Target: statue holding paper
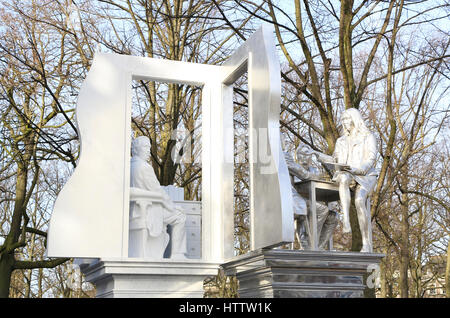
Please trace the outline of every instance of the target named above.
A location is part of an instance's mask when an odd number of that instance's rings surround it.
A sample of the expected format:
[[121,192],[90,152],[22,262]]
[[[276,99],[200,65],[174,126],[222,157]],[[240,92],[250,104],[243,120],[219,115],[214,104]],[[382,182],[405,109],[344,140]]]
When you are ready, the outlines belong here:
[[320,152],[314,151],[313,152],[321,162],[335,171],[332,180],[339,184],[339,193],[343,215],[343,228],[344,232],[351,232],[349,216],[349,212],[351,200],[351,194],[350,190],[354,189],[357,214],[362,237],[363,246],[360,252],[371,252],[372,248],[370,211],[368,209],[368,199],[375,186],[378,174],[375,168],[375,164],[377,148],[377,144],[375,136],[369,130],[365,124],[359,111],[353,107],[344,111],[342,118],[343,135],[337,139],[334,152],[332,156],[327,155]]

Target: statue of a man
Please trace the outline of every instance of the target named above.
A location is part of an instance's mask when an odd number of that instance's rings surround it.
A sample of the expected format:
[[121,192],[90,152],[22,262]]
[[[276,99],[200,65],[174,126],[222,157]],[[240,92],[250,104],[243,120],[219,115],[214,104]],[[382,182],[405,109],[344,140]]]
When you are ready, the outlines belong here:
[[333,155],[329,156],[319,152],[314,152],[317,156],[318,160],[322,162],[332,162],[345,165],[342,169],[337,168],[332,179],[339,184],[339,192],[341,205],[343,212],[343,228],[344,232],[351,232],[349,216],[349,211],[351,200],[350,188],[355,188],[355,203],[357,211],[358,220],[361,232],[363,246],[361,252],[372,252],[371,229],[371,218],[367,206],[368,197],[373,190],[377,179],[377,172],[375,169],[375,164],[377,149],[377,142],[375,137],[369,130],[365,124],[359,111],[354,108],[350,108],[344,111],[341,119],[343,131],[343,135],[337,139]]
[[[179,207],[175,206],[171,199],[161,186],[156,176],[152,167],[147,161],[150,155],[150,151],[151,147],[149,139],[145,135],[132,140],[131,151],[132,156],[130,166],[130,187],[132,190],[137,188],[141,197],[143,197],[142,201],[150,201],[155,199],[155,192],[162,200],[163,206],[162,213],[156,213],[149,218],[158,218],[151,220],[148,230],[151,237],[153,232],[159,232],[164,231],[166,235],[166,226],[171,224],[172,228],[171,240],[172,238],[172,252],[171,259],[185,259],[185,253],[187,252],[186,241],[186,235],[185,224],[186,216]],[[134,206],[130,212],[133,213]]]
[[[307,216],[307,205],[306,201],[297,191],[294,186],[295,178],[302,180],[307,180],[320,177],[319,171],[314,170],[312,166],[312,150],[305,146],[306,147],[299,147],[296,152],[296,156],[299,163],[295,161],[289,152],[284,152],[285,158],[291,178],[294,212],[294,219],[296,223],[296,230],[300,244],[303,249],[310,249],[309,236],[307,229],[307,224],[306,220]],[[317,231],[319,239],[318,249],[324,249],[331,237],[337,224],[337,213],[330,210],[327,205],[317,202],[316,206],[317,212]]]

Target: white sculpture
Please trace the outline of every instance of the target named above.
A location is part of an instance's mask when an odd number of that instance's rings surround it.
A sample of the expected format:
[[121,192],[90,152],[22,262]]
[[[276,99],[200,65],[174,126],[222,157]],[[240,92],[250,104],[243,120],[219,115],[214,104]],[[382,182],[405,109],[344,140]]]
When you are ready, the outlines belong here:
[[341,137],[337,139],[333,156],[329,156],[319,152],[314,152],[317,156],[318,160],[332,165],[337,169],[332,179],[339,184],[339,195],[344,218],[343,221],[343,228],[344,232],[351,232],[349,216],[349,211],[351,200],[350,188],[354,188],[355,192],[355,203],[357,211],[358,220],[361,232],[363,245],[360,252],[372,252],[371,223],[370,211],[368,209],[369,196],[373,190],[377,179],[377,172],[374,167],[376,158],[377,144],[375,137],[368,129],[364,122],[360,113],[356,108],[350,108],[345,110],[341,119],[344,133]]
[[131,150],[132,155],[130,167],[130,212],[129,257],[145,257],[157,259],[162,259],[165,250],[169,241],[169,236],[167,232],[167,225],[172,225],[172,252],[171,259],[186,259],[185,255],[186,251],[186,238],[185,223],[186,217],[181,208],[175,206],[169,196],[161,187],[151,166],[147,161],[150,155],[150,140],[146,137],[142,136],[133,140]]
[[[312,166],[312,149],[311,149],[305,145],[299,147],[296,151],[297,163],[289,152],[284,152],[286,162],[291,178],[294,216],[296,227],[296,234],[303,249],[310,249],[309,234],[307,228],[307,204],[305,198],[299,194],[294,185],[296,177],[301,180],[320,179],[320,171]],[[330,239],[337,224],[337,214],[335,211],[331,211],[326,204],[316,202],[317,214],[317,231],[319,239],[319,249],[323,250]]]
[[183,84],[202,87],[201,163],[202,171],[201,259],[206,262],[221,263],[234,256],[233,175],[234,164],[233,152],[233,85],[243,73],[248,72],[249,102],[249,138],[250,186],[251,250],[291,243],[295,235],[292,219],[292,196],[288,195],[289,175],[279,147],[279,121],[281,90],[280,70],[272,25],[263,25],[260,29],[236,50],[222,66],[107,53],[96,53],[92,65],[79,93],[76,110],[77,124],[81,141],[80,156],[76,169],[59,194],[54,206],[50,222],[47,243],[47,257],[105,258],[109,257],[126,259],[128,255],[130,190],[129,185],[132,94],[131,89],[133,80],[141,80]]

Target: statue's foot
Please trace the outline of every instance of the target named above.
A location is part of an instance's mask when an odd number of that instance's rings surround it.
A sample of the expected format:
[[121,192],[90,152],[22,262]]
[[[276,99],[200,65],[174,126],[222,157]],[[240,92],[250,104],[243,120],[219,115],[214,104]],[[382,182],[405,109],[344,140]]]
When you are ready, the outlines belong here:
[[362,249],[359,251],[365,253],[370,253],[371,251],[371,247],[368,245],[363,245]]
[[350,233],[351,231],[351,226],[349,222],[343,222],[343,232],[346,233]]
[[189,259],[185,256],[186,255],[182,253],[179,253],[171,255],[170,259],[175,260],[187,260]]

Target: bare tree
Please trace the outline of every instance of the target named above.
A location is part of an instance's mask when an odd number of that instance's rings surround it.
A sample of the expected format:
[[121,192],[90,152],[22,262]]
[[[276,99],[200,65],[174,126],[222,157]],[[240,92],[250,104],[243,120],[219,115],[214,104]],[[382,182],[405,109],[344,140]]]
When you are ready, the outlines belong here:
[[[417,209],[428,219],[432,210],[424,208],[430,205],[430,200],[420,201],[411,188],[416,179],[410,172],[417,167],[415,160],[429,160],[428,156],[420,156],[448,130],[443,96],[448,88],[448,38],[448,32],[443,25],[443,21],[448,18],[448,3],[444,1],[432,3],[405,1],[348,1],[334,2],[298,0],[292,6],[280,1],[266,0],[258,3],[250,1],[229,1],[232,5],[225,9],[219,4],[224,21],[245,40],[245,33],[233,27],[241,20],[231,20],[232,16],[252,17],[273,24],[281,53],[285,60],[282,66],[283,91],[282,110],[282,130],[291,136],[294,144],[300,141],[316,149],[332,153],[339,133],[339,113],[344,109],[352,107],[359,108],[369,122],[369,126],[380,134],[380,175],[372,199],[371,213],[380,233],[375,233],[384,243],[379,245],[382,251],[398,253],[399,267],[401,297],[409,297],[408,284],[412,253],[411,236],[421,222],[411,223]],[[360,250],[361,241],[353,207],[352,211],[352,250]],[[391,228],[386,211],[400,211],[399,223]],[[427,191],[436,191],[436,182]],[[389,203],[391,194],[396,200]],[[415,202],[423,202],[419,208]]]
[[[65,23],[65,15],[55,15],[61,19],[49,29],[49,21],[41,22],[50,17],[56,17],[51,12],[57,8],[54,3],[49,4],[43,1],[33,1],[26,5],[18,1],[2,3],[1,19],[3,26],[0,38],[0,48],[2,52],[0,89],[2,114],[1,119],[1,128],[2,134],[0,142],[5,151],[4,158],[8,165],[8,175],[1,182],[8,182],[9,189],[14,189],[6,193],[4,210],[8,216],[2,227],[4,239],[0,248],[0,297],[8,297],[12,271],[18,270],[28,270],[25,276],[28,281],[31,277],[30,270],[36,268],[50,268],[66,262],[67,258],[47,259],[37,258],[35,252],[37,242],[46,236],[46,226],[34,208],[38,203],[35,199],[37,195],[41,178],[45,171],[45,162],[61,159],[75,167],[77,148],[74,143],[78,137],[73,120],[73,109],[74,101],[71,95],[74,84],[80,72],[80,62],[74,57],[69,44],[70,33],[57,25]],[[24,296],[30,296],[29,282]]]

